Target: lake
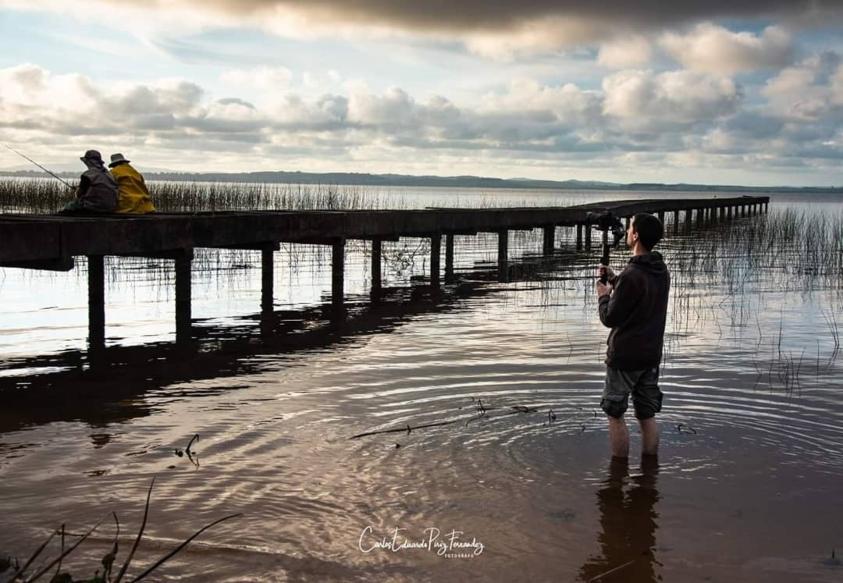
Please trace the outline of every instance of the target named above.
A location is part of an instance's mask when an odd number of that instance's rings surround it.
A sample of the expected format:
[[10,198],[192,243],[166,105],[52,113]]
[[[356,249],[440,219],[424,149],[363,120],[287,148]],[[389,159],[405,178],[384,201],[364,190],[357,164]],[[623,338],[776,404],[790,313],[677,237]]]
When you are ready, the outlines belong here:
[[[242,514],[210,529],[152,575],[155,581],[711,581],[841,581],[843,542],[843,388],[838,332],[843,296],[839,243],[843,229],[843,198],[839,195],[772,194],[768,214],[668,236],[659,246],[673,275],[661,384],[665,397],[659,460],[639,460],[640,438],[630,411],[631,454],[628,465],[610,462],[605,418],[599,408],[607,330],[599,323],[592,275],[600,250],[575,252],[572,229],[558,228],[555,256],[543,259],[541,231],[511,234],[512,281],[496,281],[496,236],[456,236],[456,279],[436,295],[424,285],[430,249],[422,238],[384,243],[384,301],[370,305],[368,242],[349,242],[346,260],[346,297],[351,317],[339,325],[325,321],[322,308],[330,299],[330,249],[284,243],[275,258],[275,315],[270,323],[260,319],[260,252],[198,250],[193,273],[193,319],[199,345],[191,351],[175,347],[173,270],[171,261],[109,258],[106,265],[107,366],[91,368],[86,354],[87,292],[84,259],[68,274],[0,269],[0,517],[0,554],[26,559],[61,523],[78,535],[103,518],[103,524],[64,564],[80,575],[91,576],[114,539],[113,511],[119,515],[121,558],[139,529],[149,482],[155,477],[148,524],[129,575],[137,574],[203,526],[230,513]],[[715,196],[711,193],[499,191],[383,188],[369,190],[380,207],[569,205],[600,200]],[[623,266],[629,251],[613,250],[612,265]],[[191,456],[179,454],[197,433]]]

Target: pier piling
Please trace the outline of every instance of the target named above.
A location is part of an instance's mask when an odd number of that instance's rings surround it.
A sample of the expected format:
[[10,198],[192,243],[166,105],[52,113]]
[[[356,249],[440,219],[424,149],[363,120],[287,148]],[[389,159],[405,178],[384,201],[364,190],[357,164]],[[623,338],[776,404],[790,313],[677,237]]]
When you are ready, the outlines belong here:
[[454,234],[448,233],[446,237],[445,266],[445,277],[446,281],[452,281],[454,277]]
[[272,312],[273,308],[274,292],[274,253],[276,249],[276,244],[267,244],[262,246],[261,251],[261,312]]
[[430,274],[430,279],[431,287],[437,289],[441,286],[440,275],[441,243],[441,234],[438,233],[431,237],[431,251]]
[[192,293],[191,284],[191,271],[193,255],[192,248],[175,254],[175,288],[176,296],[175,300],[176,316],[176,343],[185,344],[190,342],[191,338],[192,316],[191,297]]
[[331,295],[332,313],[331,315],[333,319],[339,319],[343,318],[345,314],[344,299],[344,277],[345,255],[345,239],[341,238],[335,240],[332,244],[332,284]]
[[371,284],[370,295],[375,300],[379,299],[382,291],[382,239],[376,238],[371,241]]
[[91,350],[103,349],[105,345],[105,318],[104,283],[104,257],[100,255],[87,255],[88,267],[88,344]]
[[508,240],[509,230],[498,230],[498,280],[505,283],[508,279]]
[[555,243],[555,232],[556,228],[554,224],[554,226],[545,226],[543,229],[543,254],[548,255],[552,254],[554,249]]

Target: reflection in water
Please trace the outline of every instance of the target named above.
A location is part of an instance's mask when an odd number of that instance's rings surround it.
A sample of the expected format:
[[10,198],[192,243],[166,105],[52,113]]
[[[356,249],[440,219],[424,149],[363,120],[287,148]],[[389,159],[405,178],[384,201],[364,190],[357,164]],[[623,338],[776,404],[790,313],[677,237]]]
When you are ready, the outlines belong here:
[[656,486],[658,470],[658,458],[654,456],[642,456],[641,475],[629,477],[628,458],[612,458],[609,468],[609,474],[597,494],[597,503],[600,514],[601,530],[597,536],[601,548],[598,555],[589,558],[580,570],[580,579],[586,581],[619,581],[639,583],[661,580],[661,576],[657,574],[655,566],[660,564],[656,559],[654,553],[658,514],[654,507],[659,498]]
[[[334,347],[367,335],[391,333],[416,317],[431,313],[443,313],[467,308],[466,302],[497,291],[488,284],[494,281],[497,271],[476,267],[466,274],[462,274],[447,290],[434,291],[425,286],[406,288],[382,288],[379,301],[370,303],[366,297],[347,302],[347,317],[341,321],[333,321],[326,317],[330,304],[296,310],[265,312],[245,316],[239,325],[194,321],[191,343],[155,342],[139,345],[118,345],[85,351],[69,350],[53,354],[19,357],[0,362],[0,372],[49,370],[46,374],[0,376],[0,397],[5,405],[0,411],[0,433],[57,421],[81,420],[94,426],[120,422],[150,414],[141,397],[149,392],[176,383],[241,376],[288,364],[278,357],[288,354]],[[510,279],[540,279],[572,268],[586,258],[565,256],[549,257],[527,255],[524,261],[510,266]],[[221,383],[217,392],[238,388],[230,383]],[[43,406],[48,394],[50,407]],[[205,387],[204,394],[215,392]]]

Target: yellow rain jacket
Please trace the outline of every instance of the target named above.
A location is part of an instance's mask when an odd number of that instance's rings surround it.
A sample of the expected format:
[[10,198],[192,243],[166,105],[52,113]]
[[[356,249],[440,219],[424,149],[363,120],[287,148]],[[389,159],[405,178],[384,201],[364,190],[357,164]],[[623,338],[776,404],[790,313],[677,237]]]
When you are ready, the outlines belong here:
[[146,214],[156,210],[145,184],[144,177],[128,163],[122,163],[112,168],[111,172],[118,185],[118,203],[115,213],[138,214]]

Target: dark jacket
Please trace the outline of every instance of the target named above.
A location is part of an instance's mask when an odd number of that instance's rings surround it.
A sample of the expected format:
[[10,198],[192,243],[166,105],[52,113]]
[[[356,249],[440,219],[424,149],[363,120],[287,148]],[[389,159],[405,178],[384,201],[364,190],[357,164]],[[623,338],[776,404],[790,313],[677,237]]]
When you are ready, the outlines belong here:
[[612,329],[607,340],[607,356],[605,361],[608,366],[622,370],[639,370],[658,366],[661,360],[670,282],[669,273],[660,253],[654,251],[646,254],[632,257],[627,266],[614,280],[614,290],[611,296],[605,295],[599,298],[599,314],[601,322]]
[[82,159],[89,169],[81,175],[80,182],[77,192],[77,197],[81,208],[88,211],[109,213],[116,210],[118,198],[118,186],[116,182],[102,164]]

